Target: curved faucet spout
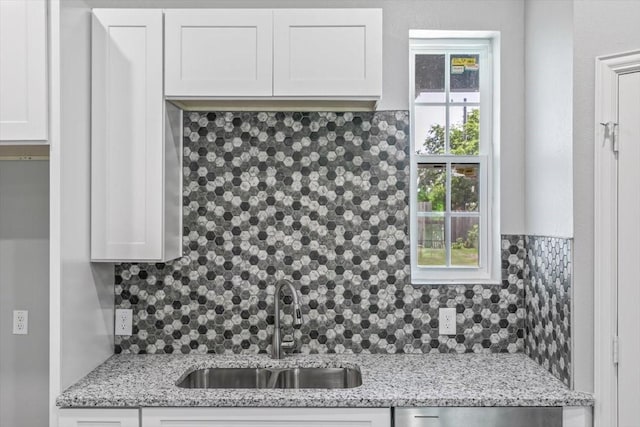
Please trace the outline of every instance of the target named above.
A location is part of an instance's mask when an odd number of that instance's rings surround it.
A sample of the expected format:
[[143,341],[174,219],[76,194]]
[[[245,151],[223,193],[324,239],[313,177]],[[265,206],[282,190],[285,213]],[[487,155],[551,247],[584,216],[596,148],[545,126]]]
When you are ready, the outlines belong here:
[[284,342],[281,337],[280,320],[280,298],[283,287],[288,287],[291,293],[293,301],[292,303],[293,313],[293,327],[297,329],[302,325],[302,316],[300,308],[298,292],[291,282],[282,278],[275,284],[274,305],[274,330],[272,340],[272,357],[279,360],[284,354],[284,350],[291,350],[295,349],[296,345],[293,339]]

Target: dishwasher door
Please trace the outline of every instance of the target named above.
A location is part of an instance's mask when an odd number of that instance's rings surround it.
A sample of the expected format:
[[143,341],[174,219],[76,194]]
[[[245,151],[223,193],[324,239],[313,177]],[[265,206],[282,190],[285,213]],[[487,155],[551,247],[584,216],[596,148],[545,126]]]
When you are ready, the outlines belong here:
[[432,408],[395,408],[394,427],[562,427],[562,407],[434,407]]

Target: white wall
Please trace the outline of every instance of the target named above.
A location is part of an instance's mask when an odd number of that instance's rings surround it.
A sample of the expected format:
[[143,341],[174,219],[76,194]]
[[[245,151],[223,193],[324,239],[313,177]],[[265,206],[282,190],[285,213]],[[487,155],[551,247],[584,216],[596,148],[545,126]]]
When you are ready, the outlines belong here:
[[[48,161],[0,161],[0,426],[23,427],[44,427],[48,425],[49,336],[49,282],[48,278],[49,260],[49,174]],[[28,335],[12,335],[12,314],[13,310],[29,310]]]
[[52,121],[59,122],[59,129],[52,128],[51,179],[52,203],[51,207],[52,235],[52,258],[56,263],[51,270],[52,290],[58,293],[59,307],[60,312],[52,317],[52,322],[57,322],[58,328],[53,327],[52,334],[59,334],[58,363],[57,369],[58,393],[82,377],[113,354],[114,269],[112,264],[90,264],[90,15],[90,11],[83,0],[66,0],[58,4],[59,22],[53,22],[52,26],[58,26],[60,46],[51,53],[57,55],[60,63],[60,73],[52,83],[52,95],[56,101],[52,107]]
[[545,0],[525,1],[525,173],[525,220],[526,234],[560,237],[573,237],[573,232],[572,119],[573,74],[573,3],[569,1]]
[[602,55],[632,50],[640,48],[640,0],[575,0],[574,5],[574,33],[573,132],[574,230],[575,245],[574,262],[574,319],[573,326],[574,340],[575,388],[582,390],[593,391],[593,266],[595,261],[593,255],[593,203],[594,139],[595,125],[594,120],[595,58]]
[[[87,0],[90,7],[185,7],[238,8],[242,7],[271,8],[332,7],[336,8],[367,7],[383,9],[383,94],[379,110],[408,109],[408,29],[453,30],[492,30],[501,31],[502,48],[501,53],[502,70],[501,105],[501,211],[501,233],[510,234],[525,233],[524,163],[524,0],[516,0],[347,0],[141,0]],[[216,53],[213,45],[211,54]]]

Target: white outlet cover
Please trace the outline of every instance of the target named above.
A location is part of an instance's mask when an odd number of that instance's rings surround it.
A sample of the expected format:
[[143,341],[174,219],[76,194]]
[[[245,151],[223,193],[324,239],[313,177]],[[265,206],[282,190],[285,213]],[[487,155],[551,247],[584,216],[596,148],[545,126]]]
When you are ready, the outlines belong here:
[[132,335],[132,319],[133,315],[131,309],[115,309],[115,335],[120,336],[128,336]]
[[13,334],[18,335],[28,335],[28,310],[13,310]]
[[439,335],[456,335],[457,331],[456,324],[456,308],[439,308]]

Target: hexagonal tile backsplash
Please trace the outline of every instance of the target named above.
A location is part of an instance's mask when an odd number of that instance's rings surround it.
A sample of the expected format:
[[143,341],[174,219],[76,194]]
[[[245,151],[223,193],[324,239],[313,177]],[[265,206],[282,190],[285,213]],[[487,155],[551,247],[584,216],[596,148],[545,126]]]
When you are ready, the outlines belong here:
[[[190,112],[184,114],[184,257],[165,264],[123,264],[116,266],[116,307],[134,309],[134,335],[115,339],[115,352],[147,353],[194,352],[234,353],[270,351],[274,282],[281,278],[291,279],[302,295],[303,326],[298,330],[289,329],[300,341],[304,353],[344,352],[394,353],[399,352],[512,352],[524,351],[524,264],[526,254],[524,236],[502,236],[502,285],[471,285],[411,286],[409,274],[408,197],[408,112],[402,111],[354,113]],[[458,335],[438,335],[438,307],[457,307]],[[292,320],[285,305],[285,325]]]
[[525,240],[527,252],[525,268],[526,312],[526,353],[567,385],[571,385],[571,337],[570,318],[571,312],[572,240],[563,238],[532,236],[526,236]]

